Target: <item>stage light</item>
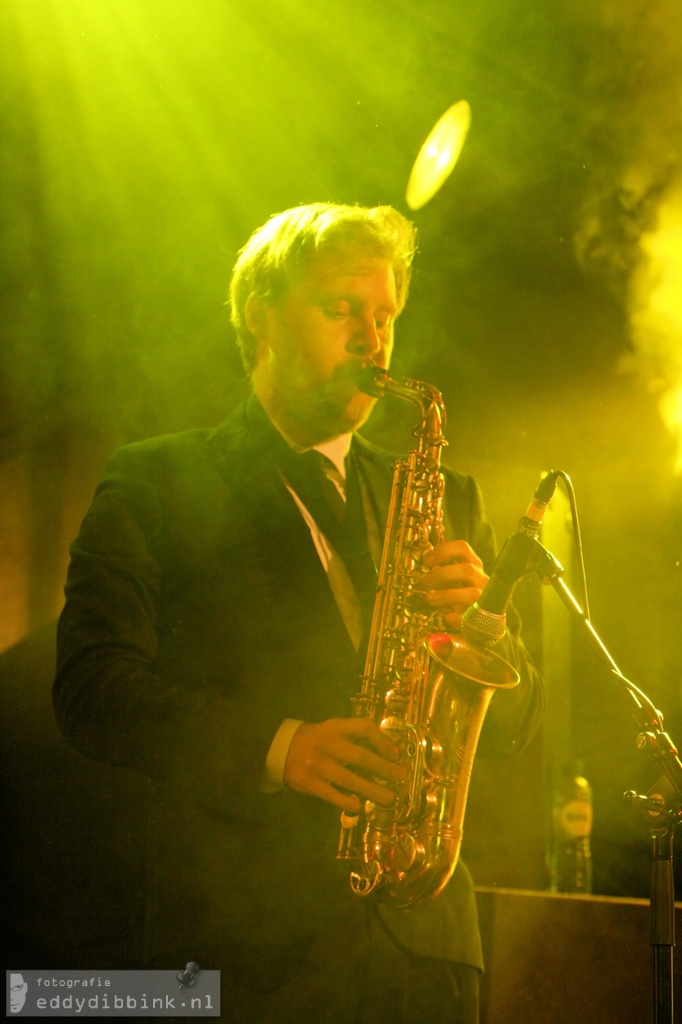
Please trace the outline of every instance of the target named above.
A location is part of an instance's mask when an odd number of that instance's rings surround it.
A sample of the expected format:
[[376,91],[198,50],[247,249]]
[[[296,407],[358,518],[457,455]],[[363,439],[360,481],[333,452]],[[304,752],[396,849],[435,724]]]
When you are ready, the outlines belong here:
[[466,139],[471,120],[471,108],[466,100],[462,100],[450,107],[438,121],[422,146],[411,171],[406,192],[406,202],[411,210],[417,210],[424,206],[440,189],[452,171],[459,157]]

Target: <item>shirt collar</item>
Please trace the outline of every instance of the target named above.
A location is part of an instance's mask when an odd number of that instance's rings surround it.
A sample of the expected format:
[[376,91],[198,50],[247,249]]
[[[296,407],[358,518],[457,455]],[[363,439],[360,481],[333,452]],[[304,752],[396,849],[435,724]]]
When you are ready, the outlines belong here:
[[334,465],[342,478],[345,480],[346,475],[345,460],[350,450],[352,438],[352,433],[348,433],[314,446],[314,450],[318,451],[331,461]]
[[344,482],[346,477],[345,459],[349,453],[353,436],[352,432],[347,433],[309,448],[305,448],[294,442],[268,414],[261,406],[263,413],[292,450],[297,453],[312,450],[318,451],[333,463]]

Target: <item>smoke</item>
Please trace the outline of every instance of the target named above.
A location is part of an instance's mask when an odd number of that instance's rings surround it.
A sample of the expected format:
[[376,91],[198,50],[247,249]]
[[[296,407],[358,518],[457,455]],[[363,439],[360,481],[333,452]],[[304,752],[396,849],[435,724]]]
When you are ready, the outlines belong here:
[[616,294],[627,319],[627,339],[631,349],[618,360],[617,371],[638,376],[644,388],[657,396],[661,417],[680,445],[677,470],[682,472],[682,164],[678,142],[682,134],[682,6],[667,0],[654,4],[636,0],[624,5],[618,0],[601,0],[589,14],[585,6],[581,12],[592,43],[585,76],[586,94],[594,100],[585,142],[589,180],[573,240],[579,265],[587,272],[603,278]]
[[642,256],[631,278],[629,307],[632,350],[621,362],[623,372],[638,372],[651,391],[659,396],[659,408],[664,424],[678,440],[677,472],[682,472],[682,183],[678,183],[664,199],[659,207],[656,227],[642,235],[640,242]]

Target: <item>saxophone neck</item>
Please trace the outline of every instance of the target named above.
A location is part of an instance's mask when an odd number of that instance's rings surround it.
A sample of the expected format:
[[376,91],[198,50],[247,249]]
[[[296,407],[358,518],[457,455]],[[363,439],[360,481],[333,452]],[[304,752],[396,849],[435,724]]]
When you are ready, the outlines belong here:
[[385,369],[372,365],[364,365],[358,373],[358,388],[373,397],[393,396],[409,402],[420,410],[421,420],[414,429],[414,435],[426,445],[447,445],[445,438],[446,416],[445,407],[441,393],[437,388],[423,381],[411,379],[392,379]]

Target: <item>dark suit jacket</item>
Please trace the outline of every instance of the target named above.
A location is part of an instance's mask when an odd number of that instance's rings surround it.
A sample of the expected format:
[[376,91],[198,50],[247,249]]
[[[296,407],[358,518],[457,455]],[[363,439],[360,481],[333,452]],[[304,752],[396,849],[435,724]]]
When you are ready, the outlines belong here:
[[[346,871],[335,862],[339,812],[322,803],[286,790],[269,796],[259,790],[266,754],[277,728],[287,716],[313,721],[349,714],[349,696],[357,690],[357,655],[345,630],[306,525],[276,470],[284,443],[252,397],[215,431],[199,430],[131,445],[114,453],[74,546],[60,625],[55,705],[64,734],[84,753],[110,763],[131,767],[153,778],[157,786],[149,831],[148,950],[173,966],[178,955],[212,967],[248,961],[251,949],[272,948],[274,958],[301,945],[338,914],[353,914],[358,899],[349,895]],[[490,712],[485,743],[498,754],[521,747],[533,734],[541,703],[537,679],[514,640],[502,654],[518,662],[524,678],[517,690],[499,696]],[[459,932],[448,940],[433,939],[433,903],[417,922],[417,948],[440,956],[445,940],[449,956],[478,965],[480,957],[470,879],[462,867],[456,874],[436,932]],[[494,541],[472,478],[448,473],[447,490],[448,535],[467,539],[490,567]],[[356,436],[352,446],[378,509],[385,510],[392,480],[392,457]],[[392,925],[400,934],[403,912]]]

